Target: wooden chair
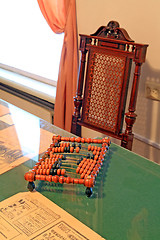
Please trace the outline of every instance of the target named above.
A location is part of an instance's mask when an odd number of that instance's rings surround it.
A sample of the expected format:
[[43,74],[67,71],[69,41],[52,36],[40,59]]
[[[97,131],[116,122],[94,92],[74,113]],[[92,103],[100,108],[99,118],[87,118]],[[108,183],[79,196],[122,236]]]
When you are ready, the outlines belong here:
[[[131,150],[132,148],[133,137],[132,128],[137,116],[135,112],[141,66],[145,59],[147,47],[149,45],[139,44],[135,43],[124,29],[119,27],[119,23],[115,21],[110,21],[106,27],[102,26],[92,35],[80,35],[80,44],[81,58],[76,96],[74,99],[75,111],[72,120],[72,133],[81,136],[81,126],[84,126],[121,140],[121,146]],[[128,90],[128,86],[130,81],[130,75],[132,62],[135,62],[135,67],[132,84],[132,88],[130,97],[130,101],[127,114],[125,113],[125,109]],[[124,132],[122,132],[124,120],[125,117],[126,127]]]

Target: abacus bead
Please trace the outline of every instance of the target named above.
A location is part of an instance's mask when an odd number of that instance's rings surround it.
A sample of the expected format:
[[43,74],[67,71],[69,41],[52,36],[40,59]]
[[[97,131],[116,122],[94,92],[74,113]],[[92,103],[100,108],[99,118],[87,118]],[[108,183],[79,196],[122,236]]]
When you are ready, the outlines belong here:
[[76,140],[75,141],[79,143],[81,142],[81,138],[79,137],[74,139]]
[[76,141],[75,140],[75,137],[71,137],[70,140],[72,142]]
[[53,176],[50,175],[46,176],[46,181],[52,182],[52,177]]
[[66,170],[65,169],[61,169],[61,175],[63,175],[64,176],[66,172]]
[[73,153],[74,151],[74,147],[70,147],[70,152]]
[[98,159],[98,155],[95,155],[94,158],[94,160],[97,160]]
[[58,153],[62,152],[61,151],[61,147],[58,147]]
[[67,184],[71,183],[71,178],[70,177],[66,177],[65,181]]
[[64,176],[60,176],[59,179],[59,181],[62,185],[64,182]]
[[[55,147],[54,150],[55,153],[59,152],[58,151],[58,147]],[[53,151],[53,150],[52,149],[52,151]]]
[[85,175],[85,173],[82,173],[81,175],[81,179],[83,179]]
[[94,166],[91,166],[89,169],[90,172],[93,170]]
[[53,175],[52,180],[53,182],[57,183],[59,179],[58,175],[54,176]]
[[88,151],[92,150],[91,149],[91,145],[88,145]]
[[84,183],[86,187],[88,187],[92,188],[94,186],[94,182],[92,178],[90,179],[85,179],[85,182]]
[[84,143],[85,142],[85,138],[81,138],[81,142]]
[[80,149],[79,147],[76,147],[76,153],[79,153]]
[[75,178],[74,179],[74,184],[78,184],[79,183],[79,179]]
[[78,174],[81,168],[79,167],[77,167],[76,172]]
[[46,172],[47,175],[50,175],[50,169],[47,169]]
[[46,180],[46,176],[44,175],[42,175],[41,178],[42,181],[45,181]]
[[24,180],[30,181],[30,182],[35,180],[35,173],[30,171],[30,172],[25,173],[24,178],[26,179]]
[[85,138],[85,142],[89,143],[87,144],[91,143],[91,138],[87,138],[86,140]]
[[41,175],[36,175],[35,179],[37,180],[41,180]]
[[84,170],[82,167],[79,171],[80,174],[82,174]]
[[84,184],[84,179],[79,179],[79,184]]
[[95,149],[93,152],[93,155],[96,155],[97,153],[97,151]]
[[57,171],[57,175],[61,175],[61,169],[58,169]]
[[83,162],[80,162],[80,164],[78,166],[81,168],[83,164]]
[[84,173],[86,174],[88,170],[88,169],[85,168],[83,172]]
[[93,146],[91,146],[91,151],[94,151],[95,149],[95,147]]

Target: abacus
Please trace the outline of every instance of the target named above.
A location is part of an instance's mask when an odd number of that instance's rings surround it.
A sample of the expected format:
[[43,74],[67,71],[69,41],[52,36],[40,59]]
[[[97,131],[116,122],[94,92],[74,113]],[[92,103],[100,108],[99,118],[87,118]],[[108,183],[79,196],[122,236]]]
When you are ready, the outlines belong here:
[[93,188],[96,182],[96,178],[103,164],[105,158],[105,154],[108,152],[111,141],[108,137],[101,139],[96,139],[76,137],[64,137],[57,135],[52,137],[52,142],[47,150],[44,154],[38,161],[33,168],[33,169],[26,173],[25,173],[24,177],[28,182],[28,187],[29,191],[33,191],[35,187],[34,181],[39,180],[57,183],[65,184],[83,184],[86,188],[85,193],[89,198],[93,192],[92,188]]

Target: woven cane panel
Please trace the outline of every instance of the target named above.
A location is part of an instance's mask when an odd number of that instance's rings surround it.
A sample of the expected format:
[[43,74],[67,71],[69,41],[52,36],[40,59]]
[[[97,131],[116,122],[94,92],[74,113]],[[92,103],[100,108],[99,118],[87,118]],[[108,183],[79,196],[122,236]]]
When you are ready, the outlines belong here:
[[83,121],[100,128],[110,131],[114,133],[117,132],[117,122],[122,121],[123,117],[119,115],[119,110],[121,94],[123,78],[124,70],[126,59],[124,56],[117,56],[100,52],[98,53],[91,51],[90,54],[90,63],[88,67],[87,80],[87,96],[85,96],[85,102],[83,110]]

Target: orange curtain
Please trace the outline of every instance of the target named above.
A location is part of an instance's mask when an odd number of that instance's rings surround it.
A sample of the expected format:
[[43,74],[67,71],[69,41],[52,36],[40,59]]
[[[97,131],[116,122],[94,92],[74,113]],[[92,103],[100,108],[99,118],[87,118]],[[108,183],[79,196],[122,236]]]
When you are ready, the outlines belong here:
[[64,32],[64,41],[61,55],[61,59],[59,69],[59,73],[57,85],[56,99],[54,113],[54,124],[59,127],[64,129],[70,132],[71,130],[72,115],[74,110],[74,105],[73,98],[76,93],[77,80],[78,64],[78,58],[77,35],[76,12],[76,4],[75,0],[37,0],[40,7],[41,11],[47,22],[51,28],[55,33],[60,33]]

